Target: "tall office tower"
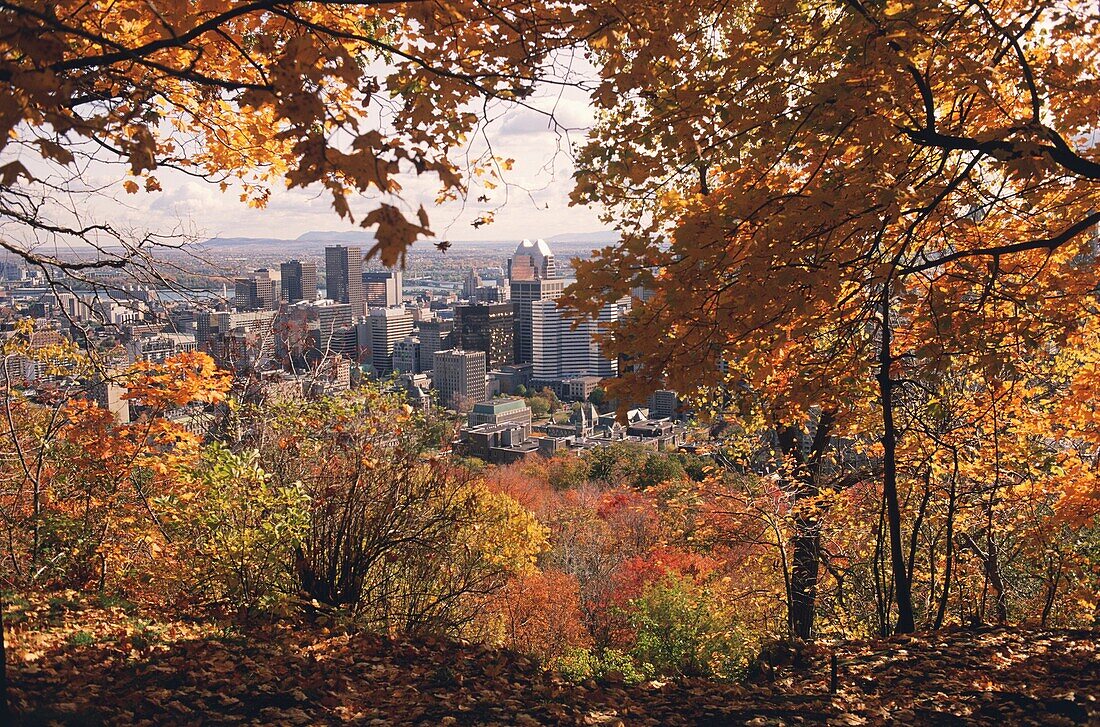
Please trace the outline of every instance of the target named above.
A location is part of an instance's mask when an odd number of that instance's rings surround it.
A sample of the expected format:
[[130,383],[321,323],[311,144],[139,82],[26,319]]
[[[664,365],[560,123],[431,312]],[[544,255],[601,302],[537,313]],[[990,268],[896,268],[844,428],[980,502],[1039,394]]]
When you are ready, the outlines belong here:
[[331,246],[325,248],[327,298],[339,302],[351,304],[353,315],[358,316],[365,312],[362,270],[362,253],[359,247]]
[[357,351],[357,338],[350,304],[336,302],[328,300],[303,301],[286,306],[280,314],[276,326],[277,352],[280,357],[289,357],[292,363],[313,362],[339,354],[353,360]]
[[236,278],[235,285],[234,307],[239,311],[274,310],[278,304],[277,282],[265,277],[248,277],[246,278]]
[[422,321],[418,324],[417,333],[421,347],[420,368],[422,372],[432,371],[434,364],[434,355],[437,351],[451,349],[450,340],[453,329],[453,321],[435,320]]
[[485,351],[487,358],[487,366],[491,369],[514,362],[514,313],[509,302],[487,305],[465,305],[455,307],[454,336],[454,347],[466,350]]
[[472,301],[475,299],[477,290],[482,284],[481,279],[476,269],[472,268],[464,280],[462,292],[463,298]]
[[256,365],[271,359],[275,353],[275,341],[274,326],[276,311],[272,310],[247,312],[211,311],[201,312],[198,317],[196,339],[199,348],[208,352],[224,366],[240,368]]
[[585,376],[614,377],[618,371],[618,361],[605,356],[598,334],[606,332],[608,326],[619,318],[621,307],[617,302],[602,307],[597,320],[585,319],[574,329],[573,319],[564,314],[554,299],[532,302],[533,367],[532,379],[539,382],[555,382]]
[[393,355],[393,370],[400,373],[416,374],[421,373],[420,362],[420,340],[415,336],[408,336],[395,344]]
[[393,372],[393,355],[396,344],[403,339],[412,334],[414,322],[411,314],[403,308],[372,308],[366,318],[357,325],[359,346],[362,361],[371,363],[377,375],[384,376]]
[[280,273],[282,280],[282,297],[288,303],[295,303],[302,300],[311,301],[317,299],[318,281],[317,264],[310,262],[303,262],[296,260],[291,260],[280,265]]
[[552,279],[558,277],[553,255],[547,243],[543,239],[533,240],[523,239],[508,263],[508,276],[511,281],[521,280]]
[[514,312],[515,349],[514,360],[517,364],[532,363],[532,302],[560,298],[564,287],[564,280],[556,278],[556,268],[552,252],[544,240],[523,240],[508,263],[510,283],[510,296]]
[[512,281],[510,285],[511,293],[511,302],[514,312],[515,364],[532,363],[532,304],[539,301],[555,300],[561,296],[565,281],[560,279],[549,279],[551,280]]
[[434,356],[433,384],[439,392],[440,402],[444,407],[459,411],[468,411],[473,405],[487,400],[486,373],[486,362],[485,353],[481,351],[465,351],[458,348],[444,351],[437,351]]
[[403,295],[403,275],[401,271],[395,270],[387,270],[385,271],[368,271],[362,273],[362,278],[366,305],[368,308],[379,307],[387,308],[401,306]]

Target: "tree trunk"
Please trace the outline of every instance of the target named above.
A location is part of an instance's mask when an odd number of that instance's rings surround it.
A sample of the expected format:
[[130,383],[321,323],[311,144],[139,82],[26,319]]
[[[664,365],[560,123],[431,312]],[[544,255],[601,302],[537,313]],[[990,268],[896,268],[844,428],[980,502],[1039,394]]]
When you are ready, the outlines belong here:
[[821,518],[816,514],[808,514],[798,511],[800,504],[820,493],[819,473],[821,460],[828,445],[836,415],[827,409],[819,417],[808,456],[801,450],[802,428],[798,426],[786,427],[777,433],[783,453],[796,465],[788,481],[794,493],[795,518],[794,523],[796,531],[792,538],[792,560],[788,604],[788,626],[792,635],[802,640],[812,640],[814,636],[814,622],[816,611],[816,596],[820,570]]
[[0,595],[0,724],[10,724],[10,718],[8,692],[8,679],[6,655],[6,642],[4,632],[4,621],[3,617],[4,603],[2,595]]
[[912,602],[910,577],[907,569],[901,530],[901,517],[898,493],[896,464],[897,433],[894,422],[893,393],[895,383],[892,378],[890,369],[892,364],[889,283],[884,287],[881,313],[882,319],[878,378],[883,419],[883,495],[885,503],[890,545],[890,558],[898,616],[895,633],[911,633],[916,629]]
[[954,523],[956,508],[956,482],[958,466],[957,462],[958,456],[956,451],[955,456],[955,465],[950,486],[947,513],[945,553],[945,569],[943,579],[943,585],[935,618],[933,628],[940,629],[943,624],[949,599],[949,594],[953,572],[954,550]]
[[795,522],[800,531],[793,539],[791,590],[789,609],[789,624],[792,634],[801,640],[811,640],[814,636],[813,630],[816,607],[816,597],[819,573],[821,528],[819,521],[806,521],[801,519]]

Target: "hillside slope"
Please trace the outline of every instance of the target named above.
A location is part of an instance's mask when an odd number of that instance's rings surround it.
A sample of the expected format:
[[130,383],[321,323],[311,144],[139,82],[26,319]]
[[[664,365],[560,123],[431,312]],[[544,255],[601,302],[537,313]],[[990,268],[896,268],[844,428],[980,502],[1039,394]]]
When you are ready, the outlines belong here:
[[819,647],[800,668],[780,667],[761,683],[745,686],[693,680],[641,685],[569,683],[520,655],[439,640],[389,641],[370,634],[335,635],[317,627],[281,626],[243,634],[202,624],[180,622],[152,623],[121,607],[92,606],[55,599],[49,605],[16,607],[9,615],[9,661],[14,701],[21,723],[110,724],[586,724],[872,724],[897,721],[909,724],[1100,724],[1100,669],[1095,632],[1046,632],[1027,630],[958,631],[873,642],[848,642],[836,645],[838,693],[829,694],[830,648]]

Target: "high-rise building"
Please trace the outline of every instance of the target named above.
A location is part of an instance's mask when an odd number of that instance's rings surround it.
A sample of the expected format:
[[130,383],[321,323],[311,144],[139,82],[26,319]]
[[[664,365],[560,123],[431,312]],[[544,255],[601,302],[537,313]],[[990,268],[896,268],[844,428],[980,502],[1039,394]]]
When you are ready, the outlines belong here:
[[234,307],[239,311],[274,310],[278,304],[278,282],[266,277],[254,276],[245,278],[236,278],[235,285]]
[[434,366],[434,354],[438,351],[451,348],[450,342],[453,329],[453,321],[440,320],[420,321],[417,328],[417,335],[420,340],[420,368],[422,372],[432,371]]
[[384,271],[368,271],[362,273],[363,286],[366,305],[369,308],[377,307],[390,308],[402,305],[403,293],[403,276],[400,270],[386,270]]
[[365,298],[363,288],[362,265],[362,255],[360,247],[330,246],[325,248],[326,270],[326,283],[327,297],[337,302],[351,304],[353,316],[362,315],[365,310]]
[[550,280],[512,281],[510,286],[511,290],[511,303],[513,307],[514,317],[515,363],[533,363],[532,342],[532,304],[539,301],[558,299],[562,294],[564,287],[564,281],[559,279]]
[[383,376],[393,372],[393,354],[397,343],[412,334],[414,323],[411,313],[402,308],[372,308],[366,318],[357,325],[359,346],[362,360],[371,364],[377,375]]
[[271,310],[277,307],[280,299],[281,291],[281,271],[262,268],[235,279],[234,294],[234,307],[241,311],[260,310]]
[[514,314],[511,303],[499,303],[490,305],[464,305],[455,307],[454,334],[454,346],[466,350],[479,350],[486,352],[488,365],[490,369],[514,362]]
[[514,312],[515,364],[532,363],[532,303],[543,300],[552,300],[560,297],[564,288],[564,280],[558,279],[553,255],[545,240],[524,240],[520,243],[508,264],[510,284],[510,297]]
[[532,302],[533,373],[532,377],[535,382],[552,382],[588,376],[607,378],[618,374],[618,361],[605,356],[599,334],[606,332],[608,326],[619,318],[621,310],[620,304],[613,303],[603,306],[596,320],[584,319],[574,328],[574,321],[553,299]]
[[485,353],[481,351],[465,351],[458,348],[444,351],[437,351],[434,355],[433,383],[439,394],[440,401],[443,406],[458,411],[469,411],[474,405],[487,400],[486,383],[486,362]]
[[524,280],[540,280],[553,279],[558,277],[554,257],[547,243],[543,239],[533,240],[524,239],[517,248],[508,264],[508,276],[511,281]]
[[196,323],[196,341],[199,348],[208,352],[223,365],[230,367],[245,367],[260,363],[273,357],[275,353],[274,323],[276,315],[274,309],[248,312],[230,311],[206,311],[199,314]]
[[312,363],[338,354],[353,360],[357,351],[357,339],[350,305],[329,300],[315,300],[303,300],[286,306],[280,314],[276,327],[279,357],[288,357],[292,363],[299,364],[306,362]]
[[288,303],[295,303],[302,300],[311,301],[317,299],[318,279],[318,273],[316,263],[291,260],[280,265],[280,272],[282,280],[282,297]]

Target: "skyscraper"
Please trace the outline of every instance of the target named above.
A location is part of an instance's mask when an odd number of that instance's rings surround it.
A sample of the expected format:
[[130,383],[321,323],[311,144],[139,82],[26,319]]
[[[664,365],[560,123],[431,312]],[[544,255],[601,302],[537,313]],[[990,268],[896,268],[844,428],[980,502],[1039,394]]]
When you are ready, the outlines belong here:
[[511,281],[511,302],[514,311],[515,351],[515,360],[516,364],[532,363],[532,304],[537,301],[555,300],[561,296],[564,288],[564,281],[559,279],[553,280]]
[[367,308],[380,307],[386,308],[401,306],[403,296],[403,276],[400,270],[386,270],[384,271],[368,271],[362,273],[365,300]]
[[461,349],[483,351],[487,354],[487,366],[491,369],[514,362],[514,313],[511,303],[499,303],[490,305],[464,305],[455,307],[454,345]]
[[564,280],[558,278],[553,254],[544,240],[522,240],[508,264],[510,283],[510,295],[514,312],[515,364],[532,363],[532,302],[557,299],[561,296],[564,286]]
[[337,354],[353,359],[357,349],[357,339],[350,305],[327,300],[310,300],[287,305],[281,312],[276,325],[278,347],[277,352],[280,356],[289,356],[294,363],[305,360],[314,361],[330,358]]
[[316,300],[318,287],[318,271],[315,263],[293,260],[280,264],[283,299],[288,303],[295,303],[302,300],[311,301]]
[[451,335],[453,328],[453,321],[431,320],[433,321],[421,321],[417,328],[417,335],[420,340],[420,371],[432,371],[434,366],[434,353],[451,347],[447,342]]
[[412,334],[414,321],[411,314],[403,308],[372,308],[364,321],[358,325],[359,343],[363,361],[371,363],[377,375],[383,376],[393,372],[393,355],[396,344]]
[[548,383],[586,376],[612,377],[618,374],[618,362],[604,354],[603,347],[598,335],[605,332],[610,324],[618,319],[621,311],[621,304],[613,303],[603,306],[597,320],[583,319],[575,329],[574,320],[566,315],[553,299],[532,302],[533,364],[532,377],[534,381]]
[[281,272],[264,268],[235,279],[234,295],[234,307],[240,311],[267,310],[275,309],[278,305],[281,288]]
[[524,239],[517,248],[508,264],[508,278],[513,281],[520,280],[553,279],[558,277],[553,254],[545,240],[540,239],[534,240]]
[[476,404],[487,400],[486,379],[486,361],[484,352],[453,349],[434,353],[433,385],[439,392],[440,401],[443,406],[458,411],[468,411]]
[[325,248],[327,297],[337,302],[347,303],[352,306],[352,313],[356,316],[363,315],[365,308],[362,271],[362,253],[359,247],[331,246]]
[[274,309],[250,312],[208,311],[200,312],[196,322],[197,326],[196,341],[200,349],[208,352],[220,363],[228,367],[248,367],[272,358],[275,353],[274,323],[276,315]]

